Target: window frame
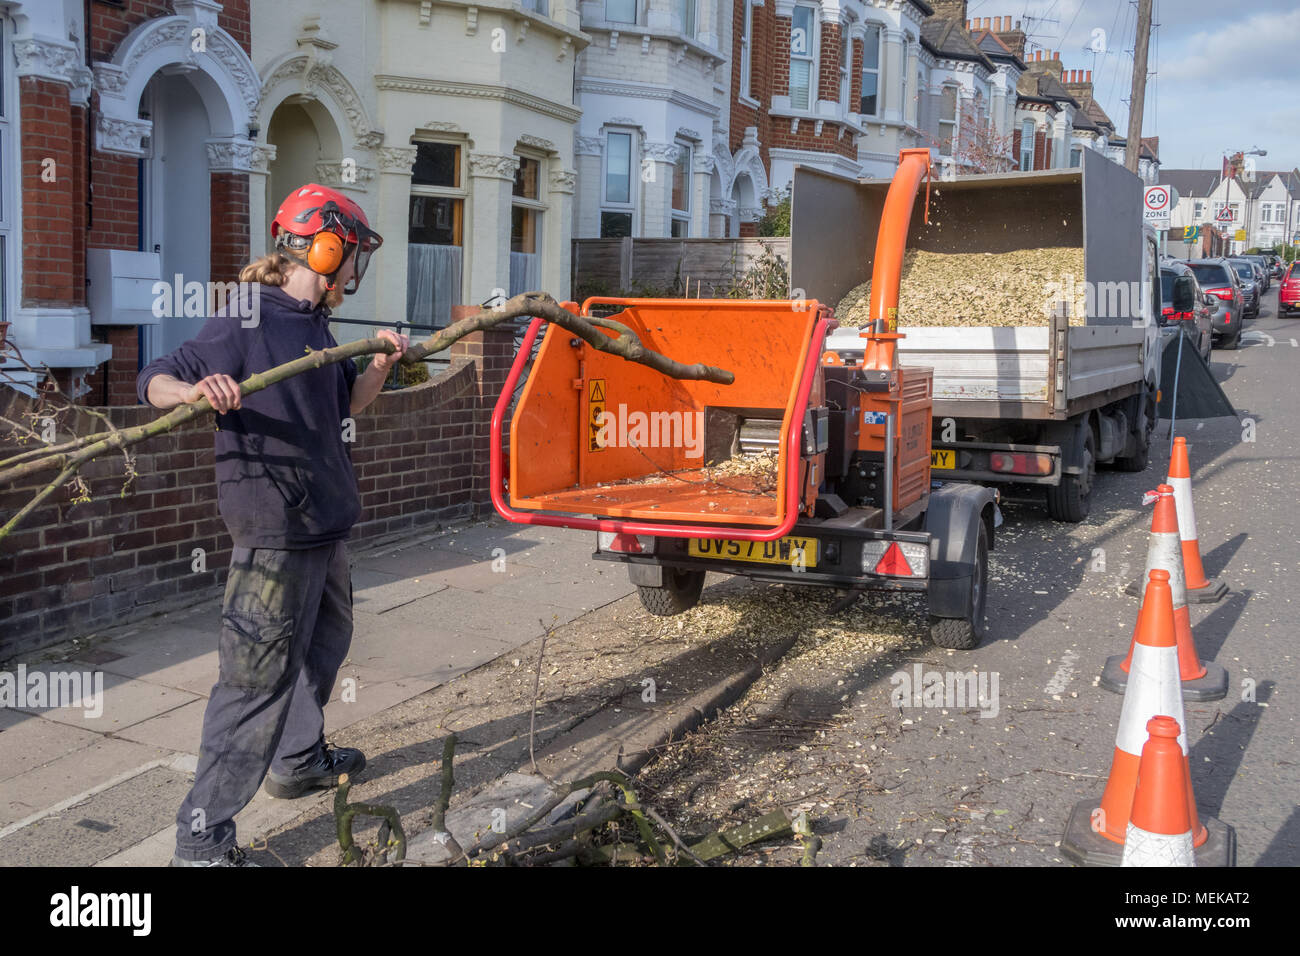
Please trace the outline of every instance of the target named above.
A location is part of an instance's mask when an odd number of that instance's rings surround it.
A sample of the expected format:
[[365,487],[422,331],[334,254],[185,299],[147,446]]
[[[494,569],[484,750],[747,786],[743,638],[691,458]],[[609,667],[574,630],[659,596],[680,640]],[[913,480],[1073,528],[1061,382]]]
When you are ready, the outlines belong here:
[[[699,17],[699,5],[698,0],[677,0],[677,7],[681,20],[681,33],[689,39],[694,39],[698,35]],[[688,10],[690,15],[690,24],[687,16]]]
[[685,209],[680,209],[674,205],[672,183],[669,192],[670,236],[676,223],[682,223],[683,234],[676,238],[686,238],[690,236],[690,230],[693,202],[692,164],[694,156],[694,143],[679,139],[674,141],[674,145],[684,152],[684,157],[679,154],[679,161],[673,165],[673,184],[675,184],[679,168],[684,170],[685,181],[683,185],[683,194],[685,198]]
[[446,137],[421,137],[410,141],[417,149],[422,145],[450,145],[457,149],[457,169],[456,180],[461,186],[439,186],[410,182],[407,211],[407,227],[409,236],[410,222],[410,199],[417,197],[448,198],[460,202],[460,217],[459,240],[448,244],[465,249],[467,244],[465,224],[470,214],[469,206],[470,196],[467,173],[468,155],[468,141],[461,139]]
[[632,5],[632,20],[617,19],[610,16],[610,2],[619,2],[617,0],[604,0],[603,5],[602,12],[605,22],[610,23],[620,23],[632,25],[640,24],[641,0],[627,0]]
[[[958,135],[960,112],[960,86],[955,83],[944,83],[940,89],[938,109],[937,128],[939,135],[939,154],[946,157],[955,158],[959,146]],[[953,101],[952,120],[944,119],[944,97],[951,90]],[[951,134],[946,140],[943,134],[945,126],[951,126]]]
[[512,188],[511,202],[513,231],[513,210],[517,207],[529,210],[535,213],[535,232],[534,241],[540,269],[544,247],[542,231],[544,227],[545,217],[551,206],[546,200],[543,185],[546,181],[548,159],[544,154],[525,149],[516,149],[514,153],[515,158],[521,161],[520,170],[524,159],[538,164],[537,179],[537,198],[532,198],[515,195]]
[[842,109],[846,112],[851,111],[851,89],[853,40],[846,29],[842,29],[841,38],[840,71],[840,84],[839,101]]
[[752,60],[753,54],[753,5],[751,0],[736,0],[744,4],[744,11],[742,20],[740,76],[740,98],[754,101]]
[[[796,3],[791,13],[791,41],[788,57],[789,66],[787,84],[787,92],[791,110],[811,113],[815,112],[819,91],[819,83],[820,5],[808,3]],[[811,34],[808,38],[808,54],[795,54],[793,45],[795,17],[800,10],[808,11]],[[793,87],[794,65],[796,61],[808,63],[807,104],[802,106],[796,106]]]
[[[602,130],[600,211],[602,215],[607,212],[630,215],[629,236],[636,236],[638,225],[638,189],[640,164],[637,159],[640,150],[639,131],[634,127],[608,126]],[[628,135],[628,199],[625,203],[608,199],[610,149],[609,141],[610,135]],[[603,227],[600,231],[603,236]]]
[[[862,40],[863,48],[863,64],[860,73],[860,92],[857,112],[864,118],[877,119],[883,116],[883,47],[885,35],[885,25],[879,21],[867,20],[864,24]],[[868,74],[873,75],[876,79],[874,96],[875,100],[875,110],[867,114],[863,109],[866,85],[865,81]],[[877,37],[876,52],[876,67],[872,68],[867,66],[868,59],[866,55],[870,36],[873,29]]]
[[[1019,171],[1033,171],[1036,160],[1036,135],[1039,127],[1033,118],[1027,118],[1021,121],[1020,131],[1021,135],[1020,154],[1017,160],[1017,167]],[[1028,165],[1026,165],[1026,155],[1028,159]]]

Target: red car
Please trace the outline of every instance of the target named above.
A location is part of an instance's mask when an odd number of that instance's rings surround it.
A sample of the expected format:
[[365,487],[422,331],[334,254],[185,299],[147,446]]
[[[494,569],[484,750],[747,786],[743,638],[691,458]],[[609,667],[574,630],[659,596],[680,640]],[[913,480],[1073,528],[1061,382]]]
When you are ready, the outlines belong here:
[[1288,315],[1295,311],[1300,311],[1300,260],[1291,263],[1287,266],[1280,283],[1279,296],[1279,315],[1284,316]]

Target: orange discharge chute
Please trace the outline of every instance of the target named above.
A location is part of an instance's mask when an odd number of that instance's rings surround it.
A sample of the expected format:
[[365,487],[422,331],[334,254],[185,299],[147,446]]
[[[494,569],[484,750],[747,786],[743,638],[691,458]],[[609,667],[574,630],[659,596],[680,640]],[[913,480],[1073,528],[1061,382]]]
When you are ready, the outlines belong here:
[[901,150],[899,165],[887,194],[879,229],[873,267],[870,306],[870,327],[861,334],[868,341],[864,356],[863,368],[880,370],[896,368],[897,317],[901,271],[915,198],[922,179],[927,181],[927,224],[928,220],[930,150],[923,148]]

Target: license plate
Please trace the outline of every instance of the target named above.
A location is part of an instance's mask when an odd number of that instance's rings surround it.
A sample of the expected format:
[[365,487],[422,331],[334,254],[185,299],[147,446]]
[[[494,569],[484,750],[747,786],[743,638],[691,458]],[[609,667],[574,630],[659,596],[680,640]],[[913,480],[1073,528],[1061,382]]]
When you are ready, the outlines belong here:
[[802,567],[815,567],[818,559],[818,540],[811,538],[789,536],[773,541],[743,541],[709,538],[689,540],[688,554],[693,557],[733,560],[757,563],[792,565],[798,563],[799,552],[803,555]]
[[941,450],[932,449],[931,454],[931,466],[935,469],[947,469],[951,470],[956,468],[956,454],[955,450],[940,449]]

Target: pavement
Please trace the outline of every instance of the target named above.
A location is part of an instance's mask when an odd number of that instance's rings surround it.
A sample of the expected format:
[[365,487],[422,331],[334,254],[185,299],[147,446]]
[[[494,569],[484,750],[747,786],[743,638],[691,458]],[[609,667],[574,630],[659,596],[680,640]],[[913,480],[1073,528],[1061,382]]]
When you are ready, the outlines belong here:
[[[143,623],[103,630],[83,640],[25,661],[28,670],[86,672],[103,681],[102,714],[80,708],[0,708],[0,865],[164,865],[174,846],[175,814],[192,781],[206,700],[217,675],[220,598]],[[591,533],[513,525],[496,519],[438,530],[353,555],[354,638],[325,713],[327,737],[346,745],[350,726],[418,696],[540,637],[545,627],[559,627],[635,591],[621,566],[591,560]],[[271,832],[303,812],[297,802],[272,800],[261,791],[236,819],[241,839]]]

